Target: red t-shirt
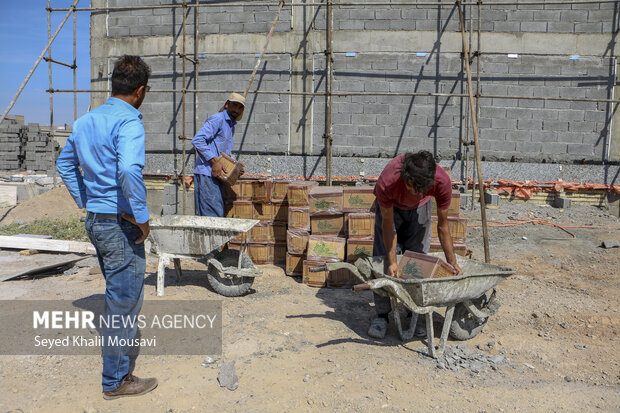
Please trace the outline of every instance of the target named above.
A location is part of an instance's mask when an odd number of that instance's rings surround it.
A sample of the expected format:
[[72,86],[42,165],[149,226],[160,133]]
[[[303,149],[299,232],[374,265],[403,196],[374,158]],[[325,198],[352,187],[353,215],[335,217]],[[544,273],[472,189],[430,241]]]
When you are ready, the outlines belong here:
[[445,171],[437,163],[435,174],[434,183],[431,189],[425,194],[418,194],[414,195],[410,194],[401,176],[401,170],[405,157],[405,153],[397,156],[389,162],[379,177],[374,190],[377,201],[380,206],[385,208],[396,207],[401,209],[410,210],[422,206],[428,202],[431,196],[435,197],[438,208],[442,210],[448,209],[451,202],[452,192],[451,180]]

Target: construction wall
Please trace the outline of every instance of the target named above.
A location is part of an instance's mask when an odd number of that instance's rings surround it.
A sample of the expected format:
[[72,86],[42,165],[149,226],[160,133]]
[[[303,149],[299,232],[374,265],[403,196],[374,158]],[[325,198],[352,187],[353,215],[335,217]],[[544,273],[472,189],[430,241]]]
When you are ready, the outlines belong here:
[[[481,6],[480,56],[471,60],[475,89],[479,72],[479,92],[483,97],[478,100],[481,155],[488,161],[595,163],[620,159],[618,122],[612,122],[613,106],[606,102],[518,99],[524,97],[607,99],[615,98],[616,54],[615,38],[618,28],[618,3],[500,6]],[[467,88],[458,10],[450,2],[448,7],[410,6],[333,6],[334,92],[374,92],[466,94]],[[235,150],[242,160],[258,154],[309,159],[324,151],[325,97],[304,95],[299,92],[325,92],[325,6],[285,7],[251,89],[262,91],[291,91],[301,94],[250,94],[244,118],[237,127]],[[114,61],[123,53],[143,55],[152,68],[151,90],[142,108],[147,133],[147,173],[179,173],[184,162],[191,172],[192,158],[172,157],[172,150],[182,151],[182,64],[182,8],[94,12],[91,18],[91,48],[93,89],[106,88]],[[363,95],[333,97],[333,155],[339,157],[390,157],[408,150],[429,149],[442,159],[464,159],[466,149],[461,142],[474,139],[467,130],[469,106],[467,97]],[[186,88],[206,90],[244,90],[277,10],[277,2],[272,6],[252,6],[249,0],[246,6],[201,7],[198,16],[198,83],[194,84],[194,65],[186,60]],[[218,111],[225,99],[226,93],[205,93],[187,94],[185,138],[190,139],[208,116]],[[91,0],[91,6],[126,6],[172,4],[156,0]],[[477,7],[467,7],[465,17],[467,29],[471,23],[475,33],[466,37],[476,52]],[[194,10],[187,9],[186,53],[193,58]],[[92,106],[103,104],[107,95],[93,93]]]

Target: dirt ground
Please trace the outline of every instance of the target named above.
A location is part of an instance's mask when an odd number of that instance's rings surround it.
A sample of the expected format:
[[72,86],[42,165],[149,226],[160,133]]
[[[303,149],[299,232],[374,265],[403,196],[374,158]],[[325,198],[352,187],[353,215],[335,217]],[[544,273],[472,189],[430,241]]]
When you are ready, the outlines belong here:
[[[465,342],[448,341],[450,350],[461,344],[469,351],[482,356],[501,356],[498,363],[449,369],[425,355],[425,339],[401,343],[392,322],[385,340],[372,340],[365,334],[374,311],[370,292],[355,293],[347,289],[319,289],[307,287],[275,266],[263,266],[264,275],[257,279],[250,294],[236,298],[222,298],[209,289],[202,264],[183,260],[184,278],[177,285],[173,268],[167,271],[165,297],[155,297],[156,261],[150,260],[146,277],[145,300],[198,299],[223,300],[223,352],[219,361],[235,361],[240,386],[234,391],[218,386],[218,362],[203,368],[204,356],[139,356],[135,375],[159,378],[159,388],[143,397],[104,401],[101,396],[100,378],[101,360],[99,356],[0,356],[0,411],[88,412],[287,411],[464,411],[468,412],[537,411],[620,411],[620,359],[618,355],[620,250],[600,248],[601,240],[620,239],[620,220],[597,208],[577,205],[565,212],[546,206],[516,202],[501,204],[498,210],[488,210],[488,220],[509,222],[509,216],[527,216],[551,221],[565,226],[588,226],[592,228],[565,228],[576,235],[575,239],[558,228],[536,224],[491,227],[489,231],[492,263],[513,268],[517,272],[496,288],[502,305],[478,336]],[[104,280],[84,266],[76,274],[29,278],[1,283],[0,299],[48,299],[73,300],[104,292]],[[467,244],[476,260],[484,261],[481,228],[470,228]],[[480,211],[467,212],[474,227]],[[0,256],[16,252],[0,251]]]

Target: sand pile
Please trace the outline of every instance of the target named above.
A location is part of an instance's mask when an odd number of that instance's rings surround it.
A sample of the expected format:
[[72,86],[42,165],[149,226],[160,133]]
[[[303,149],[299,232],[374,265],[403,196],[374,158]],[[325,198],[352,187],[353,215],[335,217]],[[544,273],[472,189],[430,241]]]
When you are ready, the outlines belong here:
[[[7,225],[17,221],[22,221],[26,223],[43,218],[68,218],[75,215],[82,215],[85,213],[78,208],[65,186],[61,186],[50,190],[25,202],[19,204],[11,210],[1,222],[0,220],[0,225]],[[0,211],[0,217],[3,216],[7,209]]]

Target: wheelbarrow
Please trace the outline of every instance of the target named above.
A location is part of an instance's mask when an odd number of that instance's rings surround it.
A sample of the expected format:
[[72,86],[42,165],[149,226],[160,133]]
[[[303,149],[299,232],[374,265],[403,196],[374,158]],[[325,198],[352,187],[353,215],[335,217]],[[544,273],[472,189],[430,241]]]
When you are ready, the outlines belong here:
[[[310,271],[332,271],[340,269],[348,269],[363,283],[353,286],[354,291],[369,289],[382,296],[390,298],[393,317],[401,340],[409,341],[413,338],[418,316],[424,314],[426,319],[428,354],[434,358],[440,357],[443,353],[448,335],[458,340],[467,340],[476,336],[483,328],[489,317],[497,311],[499,304],[495,297],[495,286],[514,273],[513,269],[483,263],[457,256],[457,262],[463,271],[463,275],[441,278],[404,279],[387,275],[388,262],[386,257],[361,257],[353,264],[337,262],[311,268]],[[433,313],[444,307],[446,309],[439,344],[435,346],[433,323]],[[403,326],[401,306],[413,313],[406,330]],[[430,255],[443,258],[441,253],[431,253]],[[488,298],[485,293],[494,289]]]
[[155,250],[159,256],[156,291],[158,296],[164,296],[164,279],[165,267],[173,261],[178,281],[182,274],[180,262],[181,258],[205,260],[208,266],[207,279],[212,288],[219,294],[229,297],[241,296],[247,292],[253,284],[254,278],[261,275],[262,271],[254,266],[249,256],[245,255],[245,248],[239,251],[230,249],[220,250],[223,245],[240,234],[244,234],[258,223],[259,220],[208,217],[184,215],[170,215],[156,218],[151,221],[150,226],[151,230],[150,235]]

